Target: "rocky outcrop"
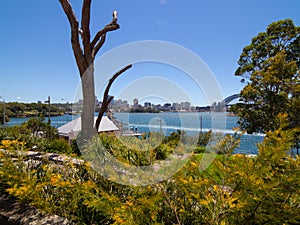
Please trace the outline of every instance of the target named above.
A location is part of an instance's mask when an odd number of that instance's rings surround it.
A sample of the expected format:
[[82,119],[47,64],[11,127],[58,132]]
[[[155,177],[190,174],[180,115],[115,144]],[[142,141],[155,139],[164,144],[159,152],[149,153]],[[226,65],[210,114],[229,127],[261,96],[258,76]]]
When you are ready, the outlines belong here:
[[67,219],[60,217],[56,215],[48,215],[27,204],[19,203],[15,198],[9,197],[4,194],[0,194],[0,224],[3,225],[69,225],[74,224]]

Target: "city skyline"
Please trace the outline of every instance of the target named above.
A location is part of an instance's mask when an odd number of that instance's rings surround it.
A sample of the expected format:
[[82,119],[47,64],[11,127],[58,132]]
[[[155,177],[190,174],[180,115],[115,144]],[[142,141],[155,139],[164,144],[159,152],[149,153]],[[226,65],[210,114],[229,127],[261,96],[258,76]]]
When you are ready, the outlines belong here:
[[[160,111],[160,110],[167,111],[208,111],[212,110],[215,111],[223,111],[228,104],[229,103],[233,101],[237,98],[237,95],[232,95],[230,100],[228,101],[230,102],[225,102],[226,100],[219,102],[215,102],[210,105],[192,105],[191,102],[186,101],[184,102],[163,102],[155,104],[155,103],[145,101],[143,102],[139,102],[138,98],[134,98],[131,104],[126,100],[118,99],[111,102],[110,108],[115,110],[124,111],[143,109],[152,109]],[[100,106],[102,101],[98,101],[98,106]]]
[[[144,101],[140,102],[139,99],[135,98],[134,98],[131,105],[130,103],[131,102],[125,99],[121,99],[113,100],[111,104],[114,105],[118,105],[127,104],[128,106],[139,107],[137,106],[146,107],[152,107],[154,105],[160,105],[162,106],[167,104],[171,104],[173,106],[177,104],[179,107],[183,105],[184,105],[183,108],[189,108],[194,105],[190,104],[192,103],[187,101],[183,102],[166,102],[154,103],[150,101]],[[101,101],[98,100],[100,104]],[[190,106],[185,106],[188,105]]]

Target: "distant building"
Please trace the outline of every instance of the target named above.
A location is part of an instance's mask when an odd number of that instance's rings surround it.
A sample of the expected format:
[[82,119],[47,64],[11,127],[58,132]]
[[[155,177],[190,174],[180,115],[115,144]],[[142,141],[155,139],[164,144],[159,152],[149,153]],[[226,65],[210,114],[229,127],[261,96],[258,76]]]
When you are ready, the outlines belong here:
[[125,111],[129,109],[129,105],[127,101],[125,99],[124,101],[120,99],[117,100],[116,100],[112,103],[111,104],[111,108],[116,110],[119,111]]
[[226,110],[226,105],[224,101],[220,102],[214,102],[211,107],[211,111],[220,112],[222,112]]
[[151,102],[145,102],[144,105],[145,108],[151,108],[152,105]]
[[181,102],[181,106],[182,110],[185,110],[190,111],[191,109],[191,103],[189,102]]
[[181,110],[181,104],[177,103],[173,103],[173,106],[172,106],[174,110]]
[[153,105],[152,108],[159,110],[163,109],[162,108],[161,104],[156,104],[158,105]]
[[165,103],[163,107],[164,110],[171,110],[171,108],[172,104],[170,103]]
[[133,109],[137,109],[139,107],[138,100],[137,98],[134,98],[133,103]]

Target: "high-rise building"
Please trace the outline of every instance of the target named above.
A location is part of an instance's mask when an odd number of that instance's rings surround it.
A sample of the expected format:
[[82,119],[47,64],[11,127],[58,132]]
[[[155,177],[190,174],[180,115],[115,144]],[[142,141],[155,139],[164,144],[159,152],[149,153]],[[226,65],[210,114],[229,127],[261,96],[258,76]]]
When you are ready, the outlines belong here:
[[190,111],[191,109],[191,103],[189,102],[181,102],[181,108],[184,110]]
[[178,103],[173,103],[172,107],[173,107],[174,110],[180,110],[181,109],[181,105]]
[[137,109],[138,107],[138,99],[136,98],[134,98],[133,103],[133,109]]

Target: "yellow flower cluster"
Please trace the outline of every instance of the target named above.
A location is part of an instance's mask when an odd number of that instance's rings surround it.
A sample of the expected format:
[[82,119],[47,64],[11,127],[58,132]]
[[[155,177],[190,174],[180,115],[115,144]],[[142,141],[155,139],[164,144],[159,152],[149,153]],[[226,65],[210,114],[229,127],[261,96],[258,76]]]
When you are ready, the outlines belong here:
[[17,139],[15,140],[2,140],[1,143],[0,148],[10,150],[24,150],[26,145],[26,142],[25,141],[21,141]]

